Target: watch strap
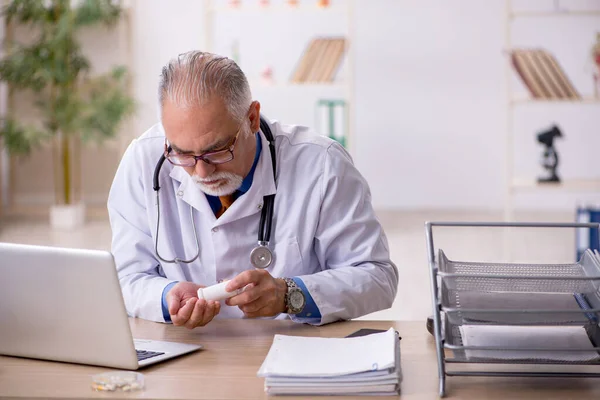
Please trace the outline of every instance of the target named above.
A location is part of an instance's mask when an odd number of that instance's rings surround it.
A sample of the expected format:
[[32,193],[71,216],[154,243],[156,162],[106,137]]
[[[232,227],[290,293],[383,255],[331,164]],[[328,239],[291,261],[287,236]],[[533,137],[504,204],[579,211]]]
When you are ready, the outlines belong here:
[[290,297],[293,292],[299,292],[303,294],[302,290],[296,283],[293,279],[289,278],[283,278],[287,286],[287,291],[284,300],[284,304],[286,311],[286,313],[291,314],[296,314],[302,311],[298,310],[292,308],[290,304]]

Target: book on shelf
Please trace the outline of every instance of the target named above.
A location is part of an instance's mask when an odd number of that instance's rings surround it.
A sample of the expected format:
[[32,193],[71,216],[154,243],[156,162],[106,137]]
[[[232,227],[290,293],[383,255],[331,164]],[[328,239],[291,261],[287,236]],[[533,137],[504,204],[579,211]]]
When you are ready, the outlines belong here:
[[346,46],[346,39],[339,37],[319,37],[310,41],[302,55],[291,77],[291,82],[295,83],[318,82],[333,82],[336,72],[341,64]]
[[534,99],[565,99],[580,100],[581,96],[574,87],[555,57],[547,51],[542,49],[516,49],[511,51],[511,61],[513,66],[523,82],[531,94]]

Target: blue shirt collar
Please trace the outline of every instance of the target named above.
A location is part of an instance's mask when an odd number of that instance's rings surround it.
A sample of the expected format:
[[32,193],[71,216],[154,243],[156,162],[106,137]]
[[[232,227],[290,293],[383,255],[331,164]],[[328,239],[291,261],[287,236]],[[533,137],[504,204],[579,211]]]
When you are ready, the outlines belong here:
[[247,175],[244,179],[241,185],[237,191],[242,193],[239,195],[246,193],[250,188],[252,184],[254,172],[256,168],[260,155],[262,149],[262,145],[259,134],[257,133],[255,134],[256,140],[256,148],[255,157],[251,169]]

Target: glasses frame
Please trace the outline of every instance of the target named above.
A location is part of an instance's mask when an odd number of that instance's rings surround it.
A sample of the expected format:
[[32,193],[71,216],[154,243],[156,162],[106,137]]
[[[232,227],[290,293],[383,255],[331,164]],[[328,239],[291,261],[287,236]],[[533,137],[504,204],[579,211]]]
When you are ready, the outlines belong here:
[[[226,148],[222,150],[214,151],[205,153],[200,155],[186,154],[180,155],[194,160],[193,165],[185,165],[173,162],[170,157],[172,149],[165,140],[165,151],[164,153],[165,157],[172,165],[191,168],[196,166],[199,160],[200,160],[210,165],[217,165],[226,163],[232,161],[234,158],[234,151],[237,140],[242,129],[244,124],[242,123],[233,139],[233,142]],[[208,159],[206,157],[217,154],[223,154],[226,153],[230,153],[230,158],[224,161],[215,162]]]

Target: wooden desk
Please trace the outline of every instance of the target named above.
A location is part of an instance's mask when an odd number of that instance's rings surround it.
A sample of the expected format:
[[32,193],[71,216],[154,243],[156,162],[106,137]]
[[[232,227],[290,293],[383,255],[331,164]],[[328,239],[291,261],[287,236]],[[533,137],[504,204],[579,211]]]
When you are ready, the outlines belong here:
[[[189,399],[265,399],[264,380],[255,375],[268,351],[274,334],[333,337],[342,337],[363,327],[386,329],[393,326],[400,332],[403,375],[401,399],[438,399],[438,383],[436,359],[433,339],[426,331],[424,322],[351,321],[319,327],[295,324],[289,321],[253,320],[215,320],[206,327],[192,331],[182,328],[140,320],[130,319],[135,338],[177,341],[203,344],[204,350],[155,365],[140,371],[145,376],[146,390],[136,393],[105,393],[91,391],[91,376],[109,370],[103,368],[6,357],[0,357],[0,397],[55,398],[128,398],[136,397],[158,399],[168,398]],[[520,399],[525,398],[568,399],[600,398],[600,379],[484,378],[450,377],[447,381],[447,398],[466,399]],[[326,397],[327,400],[343,399],[339,397]],[[270,397],[286,400],[292,397]]]

